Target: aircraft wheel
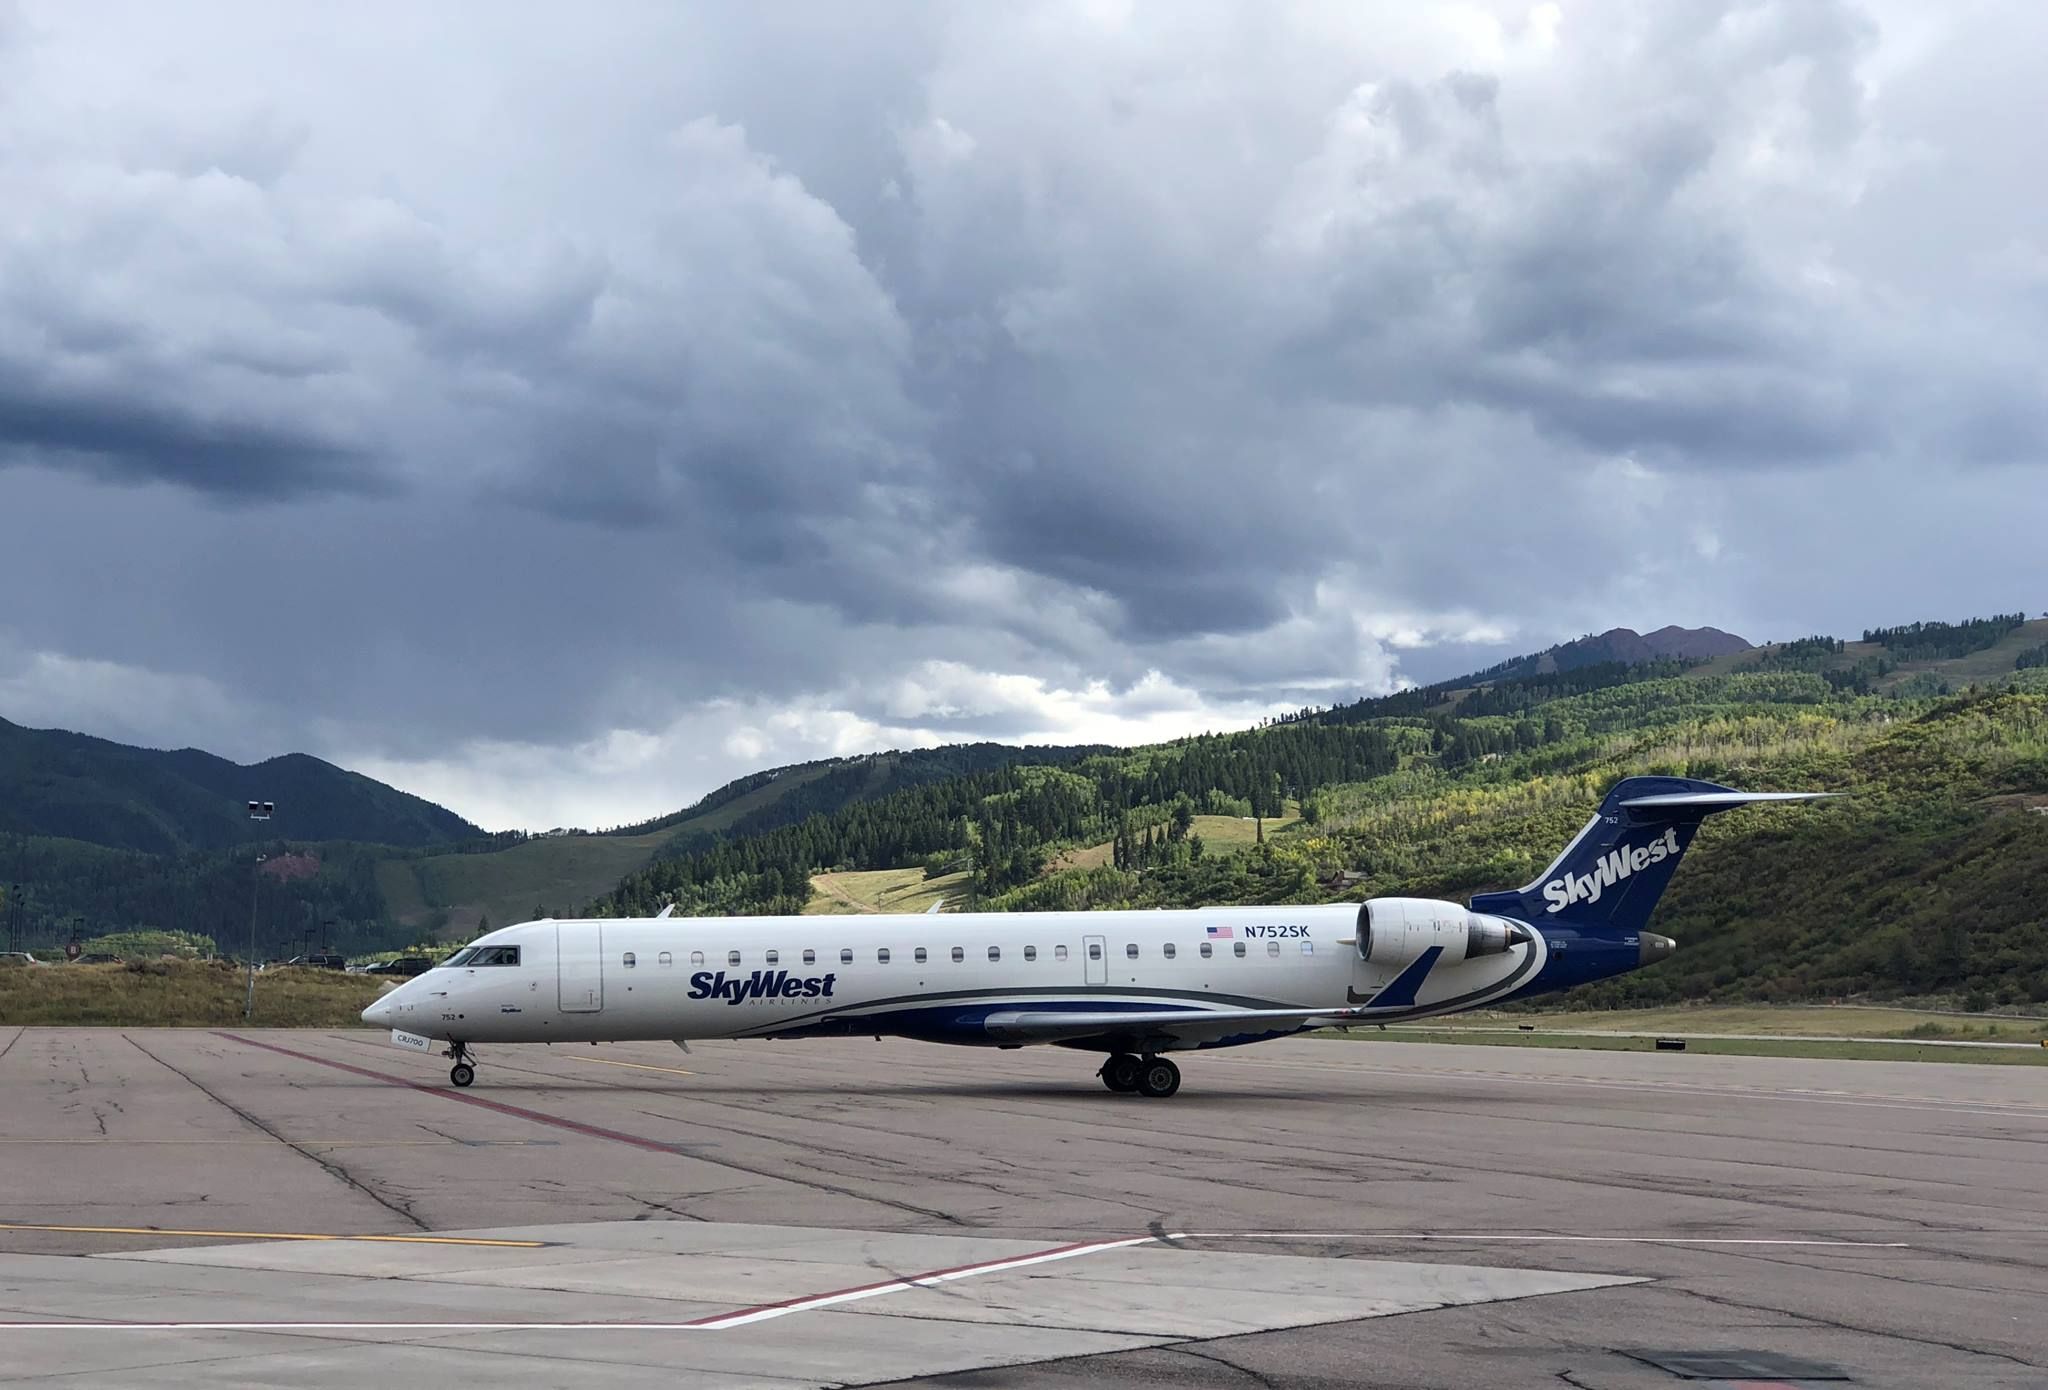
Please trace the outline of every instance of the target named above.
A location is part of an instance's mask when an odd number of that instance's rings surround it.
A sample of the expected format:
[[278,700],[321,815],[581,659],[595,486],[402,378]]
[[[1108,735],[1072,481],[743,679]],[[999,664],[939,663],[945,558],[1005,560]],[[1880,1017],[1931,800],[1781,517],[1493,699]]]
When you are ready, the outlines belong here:
[[451,1068],[450,1076],[452,1083],[459,1088],[469,1087],[473,1082],[475,1073],[473,1067],[466,1063],[458,1063]]
[[1107,1088],[1116,1093],[1130,1093],[1139,1090],[1143,1065],[1137,1056],[1125,1052],[1110,1055],[1098,1072]]
[[1149,1098],[1166,1098],[1176,1093],[1181,1083],[1181,1073],[1176,1064],[1163,1058],[1152,1058],[1142,1062],[1137,1088],[1140,1093]]

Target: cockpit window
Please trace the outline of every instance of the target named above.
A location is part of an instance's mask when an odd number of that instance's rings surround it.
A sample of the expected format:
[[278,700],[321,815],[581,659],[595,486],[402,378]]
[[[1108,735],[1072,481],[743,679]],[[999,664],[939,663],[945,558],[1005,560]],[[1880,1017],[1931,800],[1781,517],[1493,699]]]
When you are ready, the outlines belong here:
[[467,964],[479,949],[471,946],[462,948],[440,963],[442,967],[455,967]]
[[472,967],[497,966],[517,966],[520,962],[520,948],[515,945],[499,945],[476,948],[476,954],[466,963]]

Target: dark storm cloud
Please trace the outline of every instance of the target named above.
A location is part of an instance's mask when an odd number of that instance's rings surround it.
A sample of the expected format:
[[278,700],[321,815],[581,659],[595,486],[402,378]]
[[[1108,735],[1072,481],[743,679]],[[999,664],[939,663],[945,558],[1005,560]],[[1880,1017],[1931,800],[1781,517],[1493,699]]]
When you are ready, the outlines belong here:
[[320,492],[381,492],[391,484],[363,454],[278,425],[254,421],[199,419],[174,407],[117,395],[64,399],[0,372],[0,463],[73,463],[121,482],[165,478],[210,494],[273,500]]
[[[0,203],[22,211],[0,238],[0,583],[38,598],[6,616],[0,693],[47,710],[79,698],[125,729],[124,689],[253,738],[317,745],[511,818],[588,815],[565,787],[618,787],[623,820],[766,762],[951,736],[1162,736],[1451,671],[1612,623],[1710,622],[1758,636],[2012,604],[2013,568],[1996,547],[1935,567],[1973,506],[2019,537],[2044,524],[2038,343],[2048,266],[2038,191],[2009,179],[2041,114],[2019,7],[1997,45],[1918,11],[1839,3],[1256,7],[1098,2],[956,9],[618,7],[572,22],[545,6],[356,19],[344,12],[35,9],[0,37]],[[75,584],[37,585],[81,552],[97,560]]]

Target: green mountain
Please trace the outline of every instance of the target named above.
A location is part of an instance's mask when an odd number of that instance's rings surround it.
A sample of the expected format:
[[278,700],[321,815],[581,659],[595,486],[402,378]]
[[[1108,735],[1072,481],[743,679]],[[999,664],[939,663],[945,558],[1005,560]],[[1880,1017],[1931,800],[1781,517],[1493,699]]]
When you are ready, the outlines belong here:
[[[247,767],[196,749],[165,751],[137,748],[67,731],[27,729],[0,718],[0,833],[65,839],[152,854],[213,850],[286,836],[305,841],[344,840],[409,847],[445,844],[483,834],[479,828],[440,806],[309,756],[293,753]],[[249,800],[274,802],[277,815],[269,822],[251,822],[245,810]]]

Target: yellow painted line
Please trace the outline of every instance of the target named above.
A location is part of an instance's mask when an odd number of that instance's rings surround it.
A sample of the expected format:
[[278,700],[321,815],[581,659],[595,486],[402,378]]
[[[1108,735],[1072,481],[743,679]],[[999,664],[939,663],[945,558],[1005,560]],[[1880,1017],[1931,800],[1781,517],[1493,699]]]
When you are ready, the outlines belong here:
[[573,1053],[567,1054],[570,1059],[588,1063],[607,1065],[685,1076],[697,1076],[695,1072],[680,1069],[601,1058],[584,1056]]
[[364,1235],[196,1230],[73,1225],[0,1223],[0,1231],[156,1236],[250,1240],[307,1241],[338,1241],[421,1244],[528,1249],[545,1248],[549,1242],[422,1235]]

